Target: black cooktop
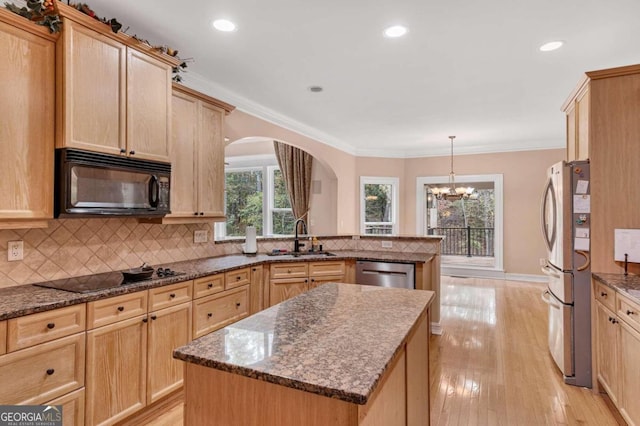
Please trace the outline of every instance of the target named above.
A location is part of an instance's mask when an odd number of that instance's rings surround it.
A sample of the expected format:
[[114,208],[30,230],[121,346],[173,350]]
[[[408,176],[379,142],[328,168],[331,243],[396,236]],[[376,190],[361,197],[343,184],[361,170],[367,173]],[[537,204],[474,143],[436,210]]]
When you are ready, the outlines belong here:
[[[98,274],[69,278],[34,284],[37,286],[62,290],[77,293],[89,293],[130,284],[141,281],[142,280],[130,281],[125,281],[122,272],[110,272]],[[159,268],[145,281],[183,275],[186,273],[173,271],[167,268]]]

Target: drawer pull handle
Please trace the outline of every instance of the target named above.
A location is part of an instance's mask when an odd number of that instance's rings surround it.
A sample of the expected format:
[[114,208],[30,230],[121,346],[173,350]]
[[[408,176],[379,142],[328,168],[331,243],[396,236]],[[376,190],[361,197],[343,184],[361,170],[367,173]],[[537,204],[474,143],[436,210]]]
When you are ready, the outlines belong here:
[[146,317],[142,319],[143,324],[144,323],[147,323],[148,322],[148,318]]
[[236,308],[239,308],[241,305],[241,303],[239,302],[236,303]]
[[601,292],[600,295],[602,297],[607,297],[608,294],[605,292]]
[[120,312],[124,311],[124,306],[119,306],[118,305],[117,310]]
[[207,313],[207,317],[210,318],[214,315],[211,313]]
[[151,318],[152,320],[156,320],[157,318],[157,316],[156,315],[152,315]]
[[635,312],[630,310],[627,310],[626,313],[628,315],[635,315]]
[[53,329],[55,327],[55,323],[48,323],[47,326],[48,329]]
[[46,372],[47,375],[53,375],[55,371],[53,368],[49,368],[51,369],[47,369]]
[[210,289],[213,288],[213,283],[209,283],[207,287]]
[[252,268],[252,270],[254,273],[257,269],[258,268]]
[[176,297],[175,293],[172,293],[168,296],[171,298],[175,298]]
[[237,276],[236,279],[237,280],[241,280],[241,276]]
[[287,272],[288,273],[290,274],[291,273],[291,269],[288,269]]

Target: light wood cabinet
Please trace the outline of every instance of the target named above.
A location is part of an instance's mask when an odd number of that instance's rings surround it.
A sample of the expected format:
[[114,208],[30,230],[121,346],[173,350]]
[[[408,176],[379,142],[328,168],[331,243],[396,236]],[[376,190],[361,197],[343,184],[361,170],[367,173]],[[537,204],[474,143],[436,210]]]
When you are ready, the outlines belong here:
[[0,229],[46,227],[48,219],[53,219],[54,137],[55,86],[55,38],[44,29],[4,9],[0,9],[0,75],[4,76],[0,83],[0,168],[2,175],[0,182]]
[[199,278],[194,280],[194,299],[195,299],[210,295],[224,291],[225,283],[225,275],[221,273],[217,274]]
[[85,403],[84,388],[80,389],[63,396],[47,402],[43,405],[62,405],[62,424],[65,426],[83,426],[84,424]]
[[581,160],[585,160],[589,158],[589,134],[590,112],[590,81],[584,78],[579,85],[565,102],[562,108],[566,115],[566,133],[567,161]]
[[7,350],[6,346],[7,338],[7,322],[5,321],[0,321],[0,355],[1,355],[5,354]]
[[46,342],[77,333],[84,332],[86,328],[85,316],[86,308],[85,304],[81,304],[11,319],[7,323],[7,350],[11,352]]
[[309,279],[305,277],[306,278],[283,278],[270,280],[270,306],[272,306],[308,291],[309,287],[308,283]]
[[225,289],[229,289],[238,287],[250,284],[251,280],[251,268],[247,267],[246,268],[242,268],[231,271],[225,273]]
[[68,6],[61,4],[59,8],[63,21],[61,39],[57,46],[58,80],[58,97],[56,141],[56,147],[71,147],[119,155],[124,155],[159,161],[169,161],[171,126],[171,69],[178,63],[177,59],[162,55],[139,51],[128,44],[142,47],[142,43],[132,42],[130,37],[121,33],[115,34],[106,26]]
[[171,160],[173,167],[171,195],[172,213],[162,223],[181,223],[196,222],[202,219],[224,219],[224,116],[233,110],[233,106],[174,83],[172,102],[173,111]]
[[618,384],[618,331],[620,327],[616,315],[604,305],[598,301],[596,304],[596,320],[595,324],[596,328],[597,348],[596,358],[597,366],[597,378],[613,402],[617,403],[619,393]]
[[271,306],[298,295],[327,282],[345,282],[346,266],[345,261],[339,261],[298,262],[282,263],[275,263],[270,265],[269,288],[269,302]]
[[147,375],[147,404],[153,403],[183,386],[184,365],[179,361],[173,358],[173,349],[185,345],[191,341],[192,319],[191,301],[173,306],[150,313],[148,327],[148,352]]
[[155,311],[187,302],[192,300],[193,281],[185,281],[178,283],[160,287],[153,288],[149,290],[149,312]]
[[249,315],[249,286],[245,286],[224,291],[220,293],[194,300],[193,305],[193,339],[202,336],[237,321]]
[[90,302],[87,305],[87,328],[91,329],[115,323],[127,319],[143,315],[147,313],[147,305],[148,295],[147,291],[141,291]]
[[618,398],[620,410],[623,417],[629,425],[633,425],[640,424],[640,369],[638,366],[638,354],[640,354],[640,333],[633,327],[621,320],[620,326],[620,397]]
[[0,401],[4,404],[40,404],[80,388],[84,385],[85,377],[85,339],[84,332],[49,342],[1,356],[0,361],[0,377],[2,377],[2,386],[0,386]]
[[262,265],[251,267],[250,299],[250,314],[254,314],[264,309],[265,308],[264,297],[264,266]]
[[87,331],[86,409],[85,424],[90,425],[101,425],[112,424],[117,421],[123,419],[144,407],[146,403],[147,347],[147,316],[143,315]]

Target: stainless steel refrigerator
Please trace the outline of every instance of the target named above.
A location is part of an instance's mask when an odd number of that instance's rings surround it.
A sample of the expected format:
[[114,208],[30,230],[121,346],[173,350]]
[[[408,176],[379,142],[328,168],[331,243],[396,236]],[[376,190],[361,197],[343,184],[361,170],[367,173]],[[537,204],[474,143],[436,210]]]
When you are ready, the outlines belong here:
[[548,304],[549,333],[548,337],[550,353],[564,377],[565,382],[572,385],[587,387],[592,387],[590,284],[590,187],[589,182],[590,166],[588,161],[563,162],[554,165],[549,168],[542,203],[542,227],[543,235],[548,251],[542,270],[549,279],[547,290],[543,294],[543,299]]

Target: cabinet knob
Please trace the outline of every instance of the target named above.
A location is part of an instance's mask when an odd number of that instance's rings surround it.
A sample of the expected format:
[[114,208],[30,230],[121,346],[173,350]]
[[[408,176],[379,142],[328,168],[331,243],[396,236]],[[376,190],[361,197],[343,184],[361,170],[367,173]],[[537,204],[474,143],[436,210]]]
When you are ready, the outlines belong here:
[[175,293],[171,293],[170,295],[169,293],[169,297],[173,299],[174,298],[176,297]]
[[214,315],[211,313],[207,313],[207,317],[210,318]]
[[121,154],[125,154],[126,153],[126,149],[122,148],[121,147],[120,152]]
[[252,270],[254,273],[257,269],[258,268],[252,268]]
[[147,323],[148,322],[148,318],[146,317],[142,319],[143,324],[144,323]]
[[53,368],[49,368],[51,369],[47,369],[46,372],[47,375],[53,375],[55,371]]
[[288,269],[287,272],[289,275],[291,273],[291,269]]
[[204,215],[204,212],[200,212],[199,215],[202,216]]
[[53,329],[55,327],[55,323],[48,323],[47,326],[48,329]]
[[606,292],[602,292],[600,293],[601,297],[607,297],[608,294]]
[[613,318],[612,318],[611,322],[614,324],[615,324],[619,321],[617,319]]
[[206,286],[210,289],[213,288],[213,284],[211,283],[210,283]]
[[130,155],[135,155],[135,150],[132,150],[130,151],[129,152]]
[[315,279],[313,278],[312,277],[311,282],[315,282]]
[[194,212],[194,216],[195,214],[197,217],[198,213],[199,212]]
[[304,282],[307,283],[308,281],[308,279],[305,279]]
[[157,316],[156,315],[152,315],[151,318],[152,320],[156,320],[157,318]]
[[117,310],[120,312],[124,311],[124,306],[119,306],[118,305]]
[[626,312],[627,315],[634,315],[635,313],[634,311],[628,310]]
[[241,276],[237,276],[236,279],[237,280],[241,280]]
[[242,305],[241,304],[240,302],[236,302],[236,308],[238,308]]

